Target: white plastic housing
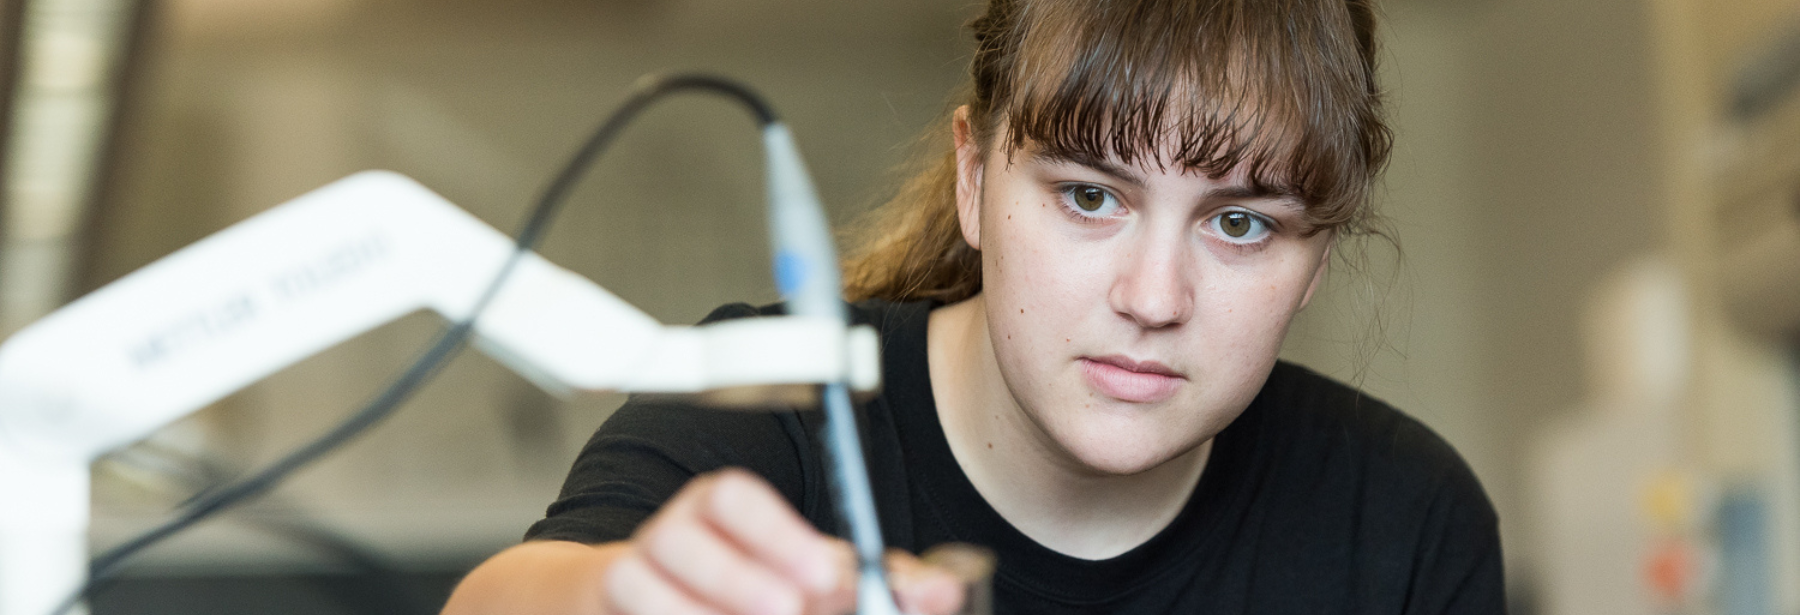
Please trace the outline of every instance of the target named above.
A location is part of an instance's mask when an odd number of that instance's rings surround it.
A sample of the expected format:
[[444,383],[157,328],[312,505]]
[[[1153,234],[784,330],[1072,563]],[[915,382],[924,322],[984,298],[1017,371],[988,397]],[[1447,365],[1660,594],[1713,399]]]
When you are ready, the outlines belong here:
[[[42,615],[85,579],[89,464],[93,459],[313,354],[421,308],[462,320],[513,250],[512,240],[413,181],[389,172],[364,172],[316,190],[191,245],[62,308],[0,344],[0,518],[0,615]],[[739,320],[699,327],[667,327],[584,278],[528,253],[477,323],[478,346],[548,389],[693,393],[727,387],[848,382],[859,391],[880,386],[875,332],[866,327],[847,329],[830,317],[775,317]]]

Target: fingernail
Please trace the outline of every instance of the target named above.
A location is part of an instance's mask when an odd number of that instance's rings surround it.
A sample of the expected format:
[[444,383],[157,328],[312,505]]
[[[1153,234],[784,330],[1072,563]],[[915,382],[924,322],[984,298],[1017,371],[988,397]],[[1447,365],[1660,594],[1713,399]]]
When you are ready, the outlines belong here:
[[839,587],[840,581],[840,568],[837,564],[836,555],[824,550],[824,557],[812,558],[805,571],[806,583],[813,592],[821,595],[831,593]]
[[807,568],[805,572],[807,585],[818,595],[826,595],[837,591],[844,583],[843,575],[846,568],[851,567],[851,562],[847,557],[847,551],[837,548],[835,544],[826,540],[815,542],[814,557],[808,558]]
[[771,591],[765,593],[756,611],[764,615],[801,615],[801,602],[799,597],[792,592],[782,591]]

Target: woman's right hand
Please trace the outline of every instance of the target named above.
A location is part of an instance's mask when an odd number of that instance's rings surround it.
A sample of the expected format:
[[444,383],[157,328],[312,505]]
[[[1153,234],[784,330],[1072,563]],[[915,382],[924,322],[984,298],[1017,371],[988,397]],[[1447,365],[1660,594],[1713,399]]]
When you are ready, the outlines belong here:
[[[569,543],[528,543],[499,554],[477,569],[457,589],[445,610],[446,615],[485,613],[603,613],[609,615],[839,615],[855,611],[856,561],[847,542],[818,533],[764,480],[743,470],[725,470],[695,477],[627,541],[591,547]],[[924,565],[910,555],[895,554],[888,562],[897,601],[904,612],[931,615],[952,615],[962,606],[963,586],[951,573]]]

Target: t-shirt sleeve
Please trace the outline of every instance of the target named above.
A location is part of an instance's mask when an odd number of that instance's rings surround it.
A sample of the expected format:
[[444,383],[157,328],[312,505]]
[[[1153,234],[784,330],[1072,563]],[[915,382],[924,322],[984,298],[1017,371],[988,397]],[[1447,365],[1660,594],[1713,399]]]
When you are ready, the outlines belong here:
[[[1506,613],[1498,517],[1476,474],[1454,448],[1425,424],[1368,395],[1297,365],[1280,363],[1262,397],[1229,428],[1255,444],[1270,470],[1259,482],[1269,493],[1281,494],[1257,512],[1280,518],[1282,529],[1291,534],[1284,553],[1306,563],[1281,571],[1292,587],[1307,587],[1306,575],[1317,579],[1300,594],[1308,612],[1348,612],[1417,615],[1482,615]],[[1337,568],[1347,568],[1342,589],[1329,581],[1340,576]],[[1337,610],[1335,604],[1356,603],[1360,608]]]
[[[533,524],[526,532],[526,540],[562,540],[593,544],[626,539],[691,479],[700,474],[730,466],[744,467],[764,477],[798,508],[804,489],[802,461],[806,436],[793,412],[752,412],[713,409],[651,396],[635,396],[605,421],[578,455],[557,499],[548,507],[545,518]],[[722,307],[703,322],[756,314],[754,309],[742,304]]]
[[1502,557],[1497,515],[1473,473],[1458,460],[1441,482],[1424,515],[1406,613],[1420,615],[1456,614],[1501,615],[1506,612]]

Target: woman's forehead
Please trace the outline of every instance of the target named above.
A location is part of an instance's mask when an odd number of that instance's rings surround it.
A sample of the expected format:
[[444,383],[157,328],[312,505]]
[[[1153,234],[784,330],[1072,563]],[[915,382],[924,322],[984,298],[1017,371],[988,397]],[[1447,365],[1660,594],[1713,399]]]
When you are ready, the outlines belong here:
[[[1301,190],[1289,180],[1293,176],[1290,156],[1277,156],[1264,159],[1240,159],[1226,168],[1196,162],[1181,156],[1182,152],[1166,142],[1155,152],[1141,152],[1130,157],[1113,151],[1074,147],[1027,138],[1006,155],[1009,162],[1019,157],[1041,164],[1070,164],[1082,166],[1127,180],[1170,173],[1207,178],[1227,186],[1239,188],[1245,197],[1298,197]],[[1138,179],[1130,183],[1142,183]]]

